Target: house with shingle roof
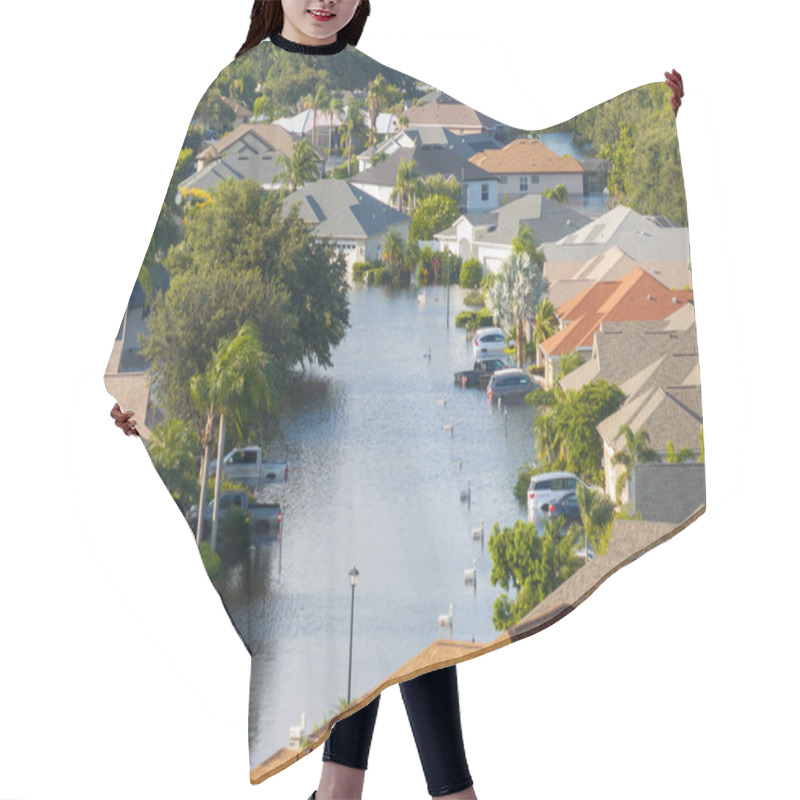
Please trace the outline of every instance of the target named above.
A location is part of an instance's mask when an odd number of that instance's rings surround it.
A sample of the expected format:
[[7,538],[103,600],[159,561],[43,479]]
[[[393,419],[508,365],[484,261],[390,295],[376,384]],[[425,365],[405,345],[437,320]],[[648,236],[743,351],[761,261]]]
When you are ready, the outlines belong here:
[[508,198],[506,202],[529,193],[541,194],[545,188],[554,188],[559,184],[564,184],[570,197],[584,197],[584,169],[576,158],[569,156],[560,156],[537,139],[521,137],[514,140],[500,149],[484,151],[470,158],[471,162],[497,177],[499,182],[498,190],[501,197]]
[[253,112],[245,105],[239,102],[222,96],[222,100],[234,113],[236,126],[249,122],[253,115]]
[[284,218],[294,204],[299,204],[299,216],[312,225],[315,237],[331,237],[340,251],[344,254],[349,270],[356,261],[379,260],[384,236],[391,230],[396,230],[407,243],[410,218],[393,207],[381,202],[348,181],[331,179],[325,179],[304,185],[285,198],[283,206]]
[[592,221],[583,228],[557,241],[544,244],[546,262],[569,262],[582,264],[616,246],[637,262],[650,261],[679,262],[687,265],[690,259],[688,229],[676,226],[663,216],[644,216],[621,204]]
[[416,146],[412,148],[400,148],[383,161],[346,180],[383,203],[392,204],[391,197],[397,183],[397,176],[401,161],[414,160],[419,174],[424,178],[430,175],[441,175],[446,179],[454,176],[462,186],[462,210],[469,212],[490,210],[497,207],[496,179],[451,150],[437,147],[424,147]]
[[[619,387],[626,397],[623,406],[597,426],[603,442],[603,465],[606,493],[615,498],[617,480],[624,468],[613,463],[613,457],[626,447],[625,437],[619,435],[621,425],[628,425],[634,433],[646,429],[652,446],[662,463],[636,465],[629,484],[623,490],[619,502],[630,502],[632,513],[642,512],[644,519],[678,522],[704,500],[704,471],[697,469],[700,452],[699,435],[702,418],[698,353],[693,304],[688,303],[664,321],[644,320],[626,322],[604,321],[595,335],[592,359],[558,381],[564,391],[577,391],[592,380],[604,380]],[[692,452],[692,458],[681,464],[666,464],[667,447],[671,441],[676,453],[685,447]],[[672,494],[665,487],[674,484],[676,499],[666,504],[663,496]],[[640,467],[648,470],[639,474]]]
[[504,260],[510,256],[512,251],[512,239],[517,235],[520,225],[528,226],[538,242],[551,241],[585,225],[589,220],[587,216],[563,204],[544,198],[540,195],[528,194],[488,212],[463,214],[449,227],[434,235],[434,239],[441,242],[441,247],[463,258],[478,258],[486,271],[496,272]]
[[619,281],[599,281],[556,309],[561,329],[539,345],[540,358],[545,365],[545,384],[552,387],[555,363],[563,355],[578,352],[588,359],[594,347],[594,336],[603,321],[663,320],[694,299],[692,290],[673,290],[668,288],[638,265]]
[[405,109],[403,114],[408,120],[408,127],[418,128],[433,127],[443,127],[459,135],[474,133],[488,133],[502,140],[507,136],[507,126],[500,122],[464,104],[449,98],[450,102],[444,101],[441,97],[437,100],[432,100],[421,105]]
[[[291,159],[293,149],[299,138],[288,133],[279,126],[258,124],[241,126],[215,142],[208,145],[197,157],[198,171],[179,184],[179,189],[199,189],[211,192],[220,181],[229,178],[237,180],[253,179],[266,190],[278,190],[281,185],[275,178],[283,169],[278,162],[281,155]],[[322,155],[314,151],[320,170],[323,162]]]

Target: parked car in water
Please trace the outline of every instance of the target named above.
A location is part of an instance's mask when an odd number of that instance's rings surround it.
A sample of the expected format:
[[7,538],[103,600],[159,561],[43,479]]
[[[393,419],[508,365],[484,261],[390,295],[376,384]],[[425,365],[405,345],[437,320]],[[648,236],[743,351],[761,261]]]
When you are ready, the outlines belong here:
[[574,522],[581,522],[581,517],[579,504],[575,491],[569,491],[557,499],[554,499],[545,510],[548,518],[553,519],[562,516],[567,524]]
[[504,401],[517,400],[523,400],[525,395],[535,390],[538,386],[532,378],[519,368],[508,368],[494,372],[487,386],[487,393],[490,403],[500,399]]
[[[250,446],[242,448],[236,448],[224,456],[222,474],[226,478],[236,482],[259,483],[285,483],[288,479],[288,461],[284,458],[273,458],[266,456],[258,446]],[[213,478],[216,473],[216,460],[212,460],[209,465],[209,478]]]
[[500,328],[494,327],[488,328],[479,328],[475,333],[473,340],[474,359],[476,360],[485,355],[502,353],[506,350],[507,335]]
[[534,522],[537,518],[546,515],[551,505],[556,503],[569,493],[575,493],[578,484],[582,482],[574,473],[563,471],[537,474],[531,477],[528,491],[527,506],[529,522]]
[[[247,511],[250,515],[253,534],[277,538],[280,534],[282,522],[282,516],[281,505],[274,503],[249,503],[247,492],[238,490],[229,490],[221,492],[219,507],[219,518],[223,520],[230,508],[241,508]],[[203,516],[203,528],[201,540],[205,540],[210,536],[213,518],[213,500],[206,504]],[[197,527],[199,509],[197,505],[193,505],[186,515],[186,519],[193,531],[196,531]]]
[[472,369],[460,371],[454,374],[454,382],[464,388],[478,386],[485,386],[496,371],[509,368],[509,365],[499,356],[495,354],[491,355],[484,355],[475,361]]

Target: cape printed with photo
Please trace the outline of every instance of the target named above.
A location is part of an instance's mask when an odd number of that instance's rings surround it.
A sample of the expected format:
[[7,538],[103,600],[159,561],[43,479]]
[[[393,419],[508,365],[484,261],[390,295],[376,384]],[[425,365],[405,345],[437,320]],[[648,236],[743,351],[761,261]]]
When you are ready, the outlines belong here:
[[204,568],[251,657],[250,780],[258,784],[321,744],[335,721],[363,707],[391,684],[473,658],[540,631],[569,613],[618,569],[685,528],[705,510],[703,422],[686,203],[671,91],[662,81],[638,87],[544,132],[515,129],[410,76],[386,67],[350,46],[327,56],[291,51],[267,39],[227,66],[204,94],[193,116],[105,372],[105,386],[125,410],[133,410],[155,470],[186,518],[186,529],[163,534],[194,536]]

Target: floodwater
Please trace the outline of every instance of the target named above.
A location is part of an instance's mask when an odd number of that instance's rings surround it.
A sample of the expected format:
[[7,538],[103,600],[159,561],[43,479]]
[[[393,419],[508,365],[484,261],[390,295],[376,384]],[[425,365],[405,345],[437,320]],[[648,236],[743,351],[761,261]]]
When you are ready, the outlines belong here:
[[[527,514],[512,494],[518,467],[532,460],[534,410],[525,404],[509,407],[506,414],[490,407],[484,389],[462,389],[453,383],[453,372],[472,367],[472,347],[463,329],[453,327],[455,312],[464,309],[462,289],[451,287],[450,329],[446,326],[446,287],[426,287],[424,304],[418,301],[418,289],[396,290],[375,286],[351,289],[351,328],[333,355],[332,369],[312,369],[283,415],[282,426],[290,464],[289,482],[278,495],[266,488],[258,497],[264,501],[279,499],[284,510],[283,537],[251,552],[250,563],[229,576],[223,595],[230,613],[252,650],[250,733],[252,767],[288,745],[288,727],[300,724],[304,712],[307,733],[333,712],[339,699],[347,697],[351,603],[354,599],[352,699],[373,687],[440,636],[487,643],[498,634],[492,623],[493,601],[502,590],[491,585],[488,540],[493,524],[510,525]],[[464,584],[464,572],[476,559],[476,585]],[[437,623],[453,604],[452,630]],[[354,565],[360,573],[353,594],[348,574]],[[483,542],[471,535],[484,522]]]

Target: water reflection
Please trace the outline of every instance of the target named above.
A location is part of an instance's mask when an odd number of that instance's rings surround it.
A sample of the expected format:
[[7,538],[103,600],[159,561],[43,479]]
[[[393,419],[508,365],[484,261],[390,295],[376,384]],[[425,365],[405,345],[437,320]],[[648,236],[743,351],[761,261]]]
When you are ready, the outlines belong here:
[[[294,395],[282,423],[290,465],[290,479],[279,495],[284,511],[282,540],[251,550],[247,566],[228,576],[231,616],[241,625],[252,650],[250,729],[253,766],[288,744],[288,730],[305,712],[307,733],[346,695],[351,593],[348,574],[354,563],[361,572],[355,594],[352,695],[358,696],[386,677],[435,639],[451,633],[437,622],[453,602],[452,638],[487,642],[496,636],[492,623],[492,605],[499,591],[490,584],[491,561],[485,544],[495,521],[507,526],[526,513],[511,493],[518,467],[532,457],[534,410],[524,405],[509,407],[507,416],[491,408],[482,389],[461,389],[453,384],[453,372],[471,366],[472,350],[463,330],[452,327],[453,315],[464,308],[461,289],[451,288],[451,325],[446,328],[446,289],[428,287],[426,304],[417,304],[417,292],[370,288],[351,291],[351,330],[334,354],[334,367],[327,371],[312,369]],[[262,502],[275,501],[277,488],[268,486],[258,497]],[[463,581],[475,558],[477,578],[474,584]],[[473,539],[472,531],[484,521],[485,538]],[[470,503],[460,500],[469,486]],[[442,429],[453,420],[452,435]]]

